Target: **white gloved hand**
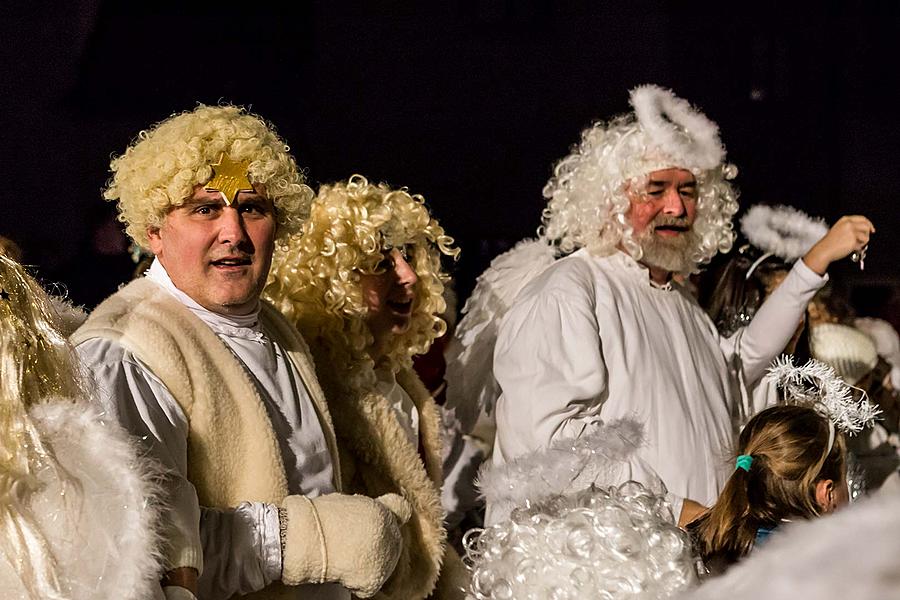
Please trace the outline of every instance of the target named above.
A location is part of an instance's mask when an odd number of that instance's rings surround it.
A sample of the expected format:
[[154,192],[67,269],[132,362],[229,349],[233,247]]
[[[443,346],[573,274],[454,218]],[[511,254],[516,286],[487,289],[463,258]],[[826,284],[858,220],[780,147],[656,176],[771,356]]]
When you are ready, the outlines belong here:
[[283,503],[287,519],[281,525],[284,535],[282,582],[288,584],[338,582],[358,596],[364,598],[374,596],[394,570],[400,554],[402,541],[399,527],[411,517],[411,507],[405,499],[395,494],[388,494],[376,499],[358,495],[329,494],[312,499],[302,496],[288,496]]

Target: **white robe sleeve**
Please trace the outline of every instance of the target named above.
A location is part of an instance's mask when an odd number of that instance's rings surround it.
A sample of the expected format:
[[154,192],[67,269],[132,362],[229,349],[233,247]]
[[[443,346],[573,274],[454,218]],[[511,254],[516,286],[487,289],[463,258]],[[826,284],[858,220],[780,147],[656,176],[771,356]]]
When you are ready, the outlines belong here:
[[494,358],[494,373],[502,391],[496,410],[497,432],[494,452],[506,462],[532,450],[549,446],[555,439],[576,438],[600,425],[600,409],[608,394],[606,369],[597,324],[589,291],[578,285],[564,292],[556,288],[546,289],[532,297],[520,298],[512,307],[500,327]]
[[245,595],[262,589],[281,578],[282,564],[278,509],[274,504],[243,502],[237,508],[224,510],[202,507],[200,531],[205,557],[204,571],[199,581],[199,599],[231,598],[236,595]]
[[184,413],[163,384],[140,362],[120,345],[108,340],[92,339],[77,346],[76,350],[92,375],[99,401],[131,433],[139,438],[148,455],[162,466],[167,475],[164,482],[166,507],[162,514],[161,532],[165,546],[162,550],[166,570],[187,566],[202,572],[203,556],[199,534],[200,512],[195,488],[187,479],[187,444],[188,426]]
[[[755,390],[771,362],[782,353],[804,317],[806,309],[813,296],[828,280],[828,275],[821,276],[813,271],[800,259],[795,264],[783,282],[760,307],[750,324],[722,342],[723,348],[730,359],[738,358],[736,362],[743,383],[748,389]],[[744,413],[749,417],[766,406],[743,406]],[[752,403],[754,396],[761,400],[765,399],[766,395],[747,393],[743,397]]]

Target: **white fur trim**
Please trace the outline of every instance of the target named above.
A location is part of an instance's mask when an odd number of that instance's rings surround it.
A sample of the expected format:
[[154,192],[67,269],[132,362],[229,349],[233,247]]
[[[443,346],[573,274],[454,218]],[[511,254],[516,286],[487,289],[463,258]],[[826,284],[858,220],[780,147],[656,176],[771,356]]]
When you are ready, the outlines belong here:
[[[70,482],[65,484],[53,470],[45,468],[37,473],[43,487],[31,498],[30,508],[56,559],[60,585],[66,597],[72,600],[91,600],[99,598],[140,599],[152,597],[152,590],[159,590],[160,569],[156,528],[159,492],[156,482],[158,474],[147,461],[138,458],[133,442],[122,428],[92,405],[56,398],[33,407],[29,412],[43,440],[52,451]],[[19,598],[17,577],[10,578],[9,566],[4,560],[0,569],[0,598]]]
[[770,206],[758,204],[751,207],[741,219],[741,231],[750,243],[764,252],[774,255],[787,262],[793,262],[805,255],[811,247],[828,233],[828,227],[824,220],[811,217],[804,212],[789,206]]
[[667,489],[660,478],[634,454],[644,442],[643,427],[633,419],[620,419],[602,425],[591,433],[575,439],[565,439],[555,442],[548,448],[537,449],[503,465],[483,465],[477,484],[489,505],[493,520],[502,519],[515,508],[544,501],[556,495],[573,493],[592,486],[607,487],[635,478],[638,471],[643,484],[656,494],[665,494]]
[[684,99],[678,97],[671,91],[655,85],[641,85],[630,92],[630,101],[640,125],[652,142],[666,154],[675,160],[671,166],[687,166],[704,170],[713,169],[725,159],[725,151],[720,141],[718,126]]
[[78,329],[86,320],[88,315],[82,306],[76,306],[66,299],[60,296],[50,295],[51,304],[58,316],[60,332],[67,338]]

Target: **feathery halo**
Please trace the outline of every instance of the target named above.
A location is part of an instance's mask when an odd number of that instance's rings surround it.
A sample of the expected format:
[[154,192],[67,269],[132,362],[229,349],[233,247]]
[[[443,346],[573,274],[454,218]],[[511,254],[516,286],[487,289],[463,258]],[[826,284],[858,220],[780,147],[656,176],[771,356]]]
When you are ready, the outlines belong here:
[[783,205],[773,206],[758,204],[751,207],[741,219],[741,231],[749,242],[767,254],[776,256],[787,262],[793,262],[805,255],[815,243],[827,234],[828,227],[824,220],[812,217],[804,212],[792,207]]
[[670,90],[649,83],[633,89],[630,94],[630,102],[640,125],[651,139],[662,151],[686,165],[704,170],[714,169],[725,159],[725,151],[720,141],[718,126],[684,99],[678,97]]
[[814,408],[819,414],[828,419],[841,431],[853,435],[872,425],[882,411],[864,397],[858,402],[853,400],[850,386],[837,376],[833,368],[812,358],[804,366],[796,366],[791,355],[783,355],[776,359],[768,370],[766,377],[783,390],[786,403]]

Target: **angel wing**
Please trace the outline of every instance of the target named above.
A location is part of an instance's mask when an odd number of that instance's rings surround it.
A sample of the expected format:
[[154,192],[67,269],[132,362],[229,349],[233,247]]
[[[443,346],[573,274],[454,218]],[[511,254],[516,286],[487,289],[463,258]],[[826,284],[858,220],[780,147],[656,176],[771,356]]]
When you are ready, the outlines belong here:
[[546,240],[540,238],[520,241],[514,248],[494,259],[488,269],[478,277],[475,289],[463,308],[464,316],[458,325],[447,349],[447,408],[455,411],[464,432],[470,433],[482,414],[492,422],[494,405],[500,394],[500,389],[493,375],[493,354],[499,325],[521,289],[556,260],[555,248]]

